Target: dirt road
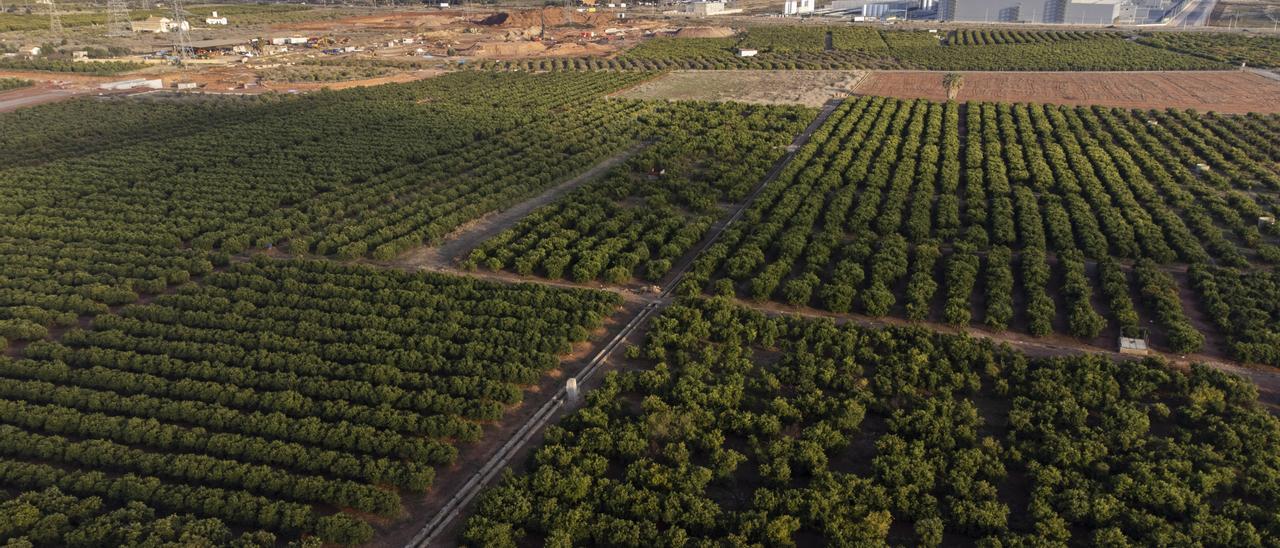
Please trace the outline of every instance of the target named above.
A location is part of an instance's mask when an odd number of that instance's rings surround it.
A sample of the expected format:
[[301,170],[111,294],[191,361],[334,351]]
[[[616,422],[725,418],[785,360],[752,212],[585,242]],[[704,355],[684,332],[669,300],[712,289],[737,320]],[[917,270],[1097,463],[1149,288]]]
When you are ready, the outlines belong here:
[[0,113],[13,111],[25,107],[54,102],[87,93],[83,91],[58,89],[43,87],[29,87],[0,93]]
[[[862,327],[876,328],[894,326],[920,326],[939,333],[964,334],[1007,344],[1032,357],[1046,357],[1083,354],[1105,355],[1114,359],[1139,359],[1134,356],[1122,354],[1064,336],[1054,336],[1039,338],[1023,333],[1008,331],[998,332],[973,326],[962,327],[936,322],[916,322],[894,317],[874,317],[850,313],[835,313],[809,308],[802,308],[771,302],[760,302],[736,298],[737,304],[772,315],[788,315],[832,319],[839,323],[851,322]],[[1275,414],[1280,414],[1280,371],[1273,368],[1253,367],[1222,361],[1208,356],[1196,355],[1186,356],[1152,351],[1152,356],[1161,358],[1182,369],[1190,368],[1192,364],[1199,363],[1229,373],[1248,378],[1258,387],[1260,402]]]
[[538,195],[505,210],[493,212],[460,227],[445,237],[439,245],[412,250],[392,263],[412,268],[454,268],[457,262],[479,244],[509,228],[539,207],[549,204],[590,181],[597,179],[644,148],[647,143],[636,143],[619,151],[599,162],[580,174],[562,182]]

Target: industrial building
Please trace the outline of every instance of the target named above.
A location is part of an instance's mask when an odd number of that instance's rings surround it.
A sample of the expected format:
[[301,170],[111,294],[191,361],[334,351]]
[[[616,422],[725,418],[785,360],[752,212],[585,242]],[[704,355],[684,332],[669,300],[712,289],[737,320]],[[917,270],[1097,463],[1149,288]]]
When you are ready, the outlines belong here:
[[[869,20],[891,18],[932,19],[961,22],[1074,24],[1078,25],[1149,24],[1162,22],[1185,0],[834,0],[816,12],[821,15],[865,17]],[[791,4],[801,0],[788,0],[786,14],[790,14]]]
[[856,21],[860,17],[864,17],[868,20],[895,18],[931,18],[935,5],[935,0],[835,0],[822,10],[824,14],[854,16]]
[[812,14],[815,10],[815,0],[786,0],[784,4],[784,15],[799,15]]
[[150,16],[146,19],[141,21],[134,21],[130,22],[132,31],[135,32],[165,33],[170,31],[172,24],[172,20],[165,17]]
[[140,78],[99,84],[99,89],[106,91],[118,91],[142,88],[149,89],[163,89],[163,81],[160,79],[150,79]]
[[[1116,23],[1132,23],[1155,22],[1163,17],[1168,8],[1161,5],[1172,6],[1172,3],[1159,0],[939,0],[937,18],[946,21],[1018,23],[1053,23],[1099,25],[1108,25]],[[1139,17],[1140,5],[1145,7]]]
[[141,21],[134,21],[130,22],[132,32],[166,33],[178,30],[179,25],[184,30],[190,30],[189,23],[185,20],[180,23],[175,23],[172,19],[165,17],[151,16],[146,19]]
[[975,22],[1007,22],[1057,23],[1061,21],[1068,0],[942,0],[940,3],[939,18],[943,20]]
[[1075,0],[1067,3],[1063,18],[1057,22],[1073,24],[1096,24],[1103,25],[1123,21],[1129,21],[1134,10],[1133,5],[1126,2],[1117,2],[1113,0]]
[[741,13],[742,9],[729,9],[725,2],[717,1],[703,1],[699,2],[694,2],[684,5],[682,11],[687,14],[698,16],[702,16],[725,15],[737,13]]

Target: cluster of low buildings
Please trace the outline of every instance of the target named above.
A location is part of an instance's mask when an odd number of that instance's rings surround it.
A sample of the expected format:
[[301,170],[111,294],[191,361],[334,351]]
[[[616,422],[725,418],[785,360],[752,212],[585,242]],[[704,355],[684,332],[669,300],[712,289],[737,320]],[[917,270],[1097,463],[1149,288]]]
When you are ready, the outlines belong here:
[[[180,30],[187,31],[191,29],[189,21],[183,20],[179,22],[167,17],[153,15],[143,20],[131,21],[131,30],[136,33],[168,33]],[[224,15],[220,17],[217,11],[212,11],[210,15],[204,19],[206,25],[213,26],[228,26],[228,18]]]

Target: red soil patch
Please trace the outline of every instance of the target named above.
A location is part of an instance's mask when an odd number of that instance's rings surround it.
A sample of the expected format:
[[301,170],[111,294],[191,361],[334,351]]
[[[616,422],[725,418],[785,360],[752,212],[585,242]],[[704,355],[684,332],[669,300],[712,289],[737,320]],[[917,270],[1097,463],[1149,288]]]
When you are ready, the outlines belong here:
[[[1194,72],[964,72],[964,86],[957,99],[963,101],[1033,102],[1075,105],[1098,105],[1131,108],[1187,108],[1224,113],[1280,113],[1280,83],[1250,72],[1240,71],[1198,71]],[[855,91],[856,95],[874,95],[905,98],[947,99],[942,83],[943,72],[919,71],[878,71],[871,73]]]

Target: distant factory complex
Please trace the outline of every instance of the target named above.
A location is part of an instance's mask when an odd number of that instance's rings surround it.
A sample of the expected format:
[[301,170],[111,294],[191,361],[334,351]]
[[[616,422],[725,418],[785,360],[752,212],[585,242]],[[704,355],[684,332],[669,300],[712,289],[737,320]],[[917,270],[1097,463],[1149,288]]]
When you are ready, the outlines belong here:
[[1157,23],[1182,3],[1165,0],[940,0],[937,5],[937,18],[950,21],[1052,23],[1106,25],[1116,23]]
[[829,16],[849,16],[861,20],[896,19],[932,19],[944,21],[975,22],[1097,25],[1124,24],[1159,24],[1184,7],[1186,0],[834,0],[825,6],[810,10],[792,8],[794,2],[787,2],[786,15],[800,15],[810,13]]

